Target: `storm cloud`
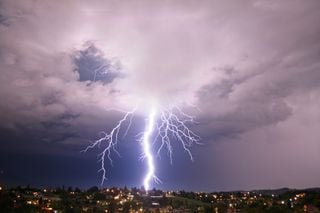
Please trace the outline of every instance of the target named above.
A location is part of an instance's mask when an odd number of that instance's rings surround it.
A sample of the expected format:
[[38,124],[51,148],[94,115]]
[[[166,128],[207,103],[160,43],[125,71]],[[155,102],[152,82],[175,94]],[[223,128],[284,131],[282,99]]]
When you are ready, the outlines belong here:
[[[206,151],[221,157],[243,155],[236,152],[237,146],[246,156],[250,146],[256,147],[257,156],[261,157],[260,162],[269,157],[261,146],[270,152],[274,149],[303,150],[313,156],[315,150],[320,150],[320,144],[314,140],[319,137],[320,117],[320,17],[319,13],[320,3],[316,0],[290,0],[201,1],[63,1],[16,1],[2,0],[0,4],[0,123],[2,135],[2,152],[14,152],[36,143],[39,148],[38,152],[46,152],[46,144],[57,144],[61,147],[50,151],[59,156],[61,149],[65,155],[75,152],[89,140],[95,138],[100,130],[110,128],[121,114],[106,110],[115,108],[128,109],[138,103],[149,104],[157,103],[165,108],[174,103],[182,107],[191,104],[199,110],[192,110],[200,124],[191,127],[203,138],[204,147],[209,147]],[[210,188],[228,188],[227,183],[222,183],[223,174],[244,177],[230,188],[251,188],[237,163],[223,162],[221,167],[228,165],[232,172],[226,173],[217,165],[211,170],[220,171],[216,184],[204,179]],[[277,181],[267,180],[275,186],[285,185],[283,168],[292,166],[281,162],[276,169],[279,174]],[[315,162],[320,163],[320,157],[301,158],[301,165],[314,165],[306,168],[305,172],[318,170]],[[308,178],[297,178],[288,184],[302,187],[320,183]],[[199,156],[199,166],[193,170],[199,172],[207,167],[208,158]],[[10,150],[4,147],[12,142],[6,135],[18,136],[19,148],[10,144]],[[259,175],[253,187],[267,186]],[[283,152],[273,152],[275,161],[283,159]],[[294,155],[286,155],[286,162],[297,162]],[[252,165],[247,172],[261,170]],[[315,171],[314,175],[320,180],[320,173]],[[292,167],[291,174],[300,173]],[[196,154],[203,148],[195,147]],[[184,185],[190,185],[188,177]],[[194,188],[205,188],[195,184]],[[266,131],[270,140],[266,140]],[[208,176],[215,176],[214,172]]]

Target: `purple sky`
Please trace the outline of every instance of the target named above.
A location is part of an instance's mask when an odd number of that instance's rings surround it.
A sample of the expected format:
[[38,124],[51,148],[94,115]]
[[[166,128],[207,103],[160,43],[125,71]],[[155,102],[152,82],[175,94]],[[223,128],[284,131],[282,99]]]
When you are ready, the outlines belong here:
[[109,169],[107,185],[141,185],[145,163],[138,160],[142,150],[133,136],[144,128],[145,112],[154,104],[161,107],[169,107],[174,104],[182,108],[189,105],[197,106],[198,110],[185,108],[197,117],[199,124],[190,126],[202,139],[203,144],[192,148],[195,162],[191,162],[178,143],[174,144],[173,166],[169,164],[166,154],[156,160],[158,170],[157,174],[163,183],[157,188],[172,189],[203,190],[207,191],[291,187],[302,188],[320,185],[320,130],[320,2],[316,0],[286,0],[198,1],[80,1],[22,1],[0,0],[0,183],[15,184],[91,186],[100,183],[96,161],[97,149],[84,155],[79,152],[92,140],[96,139],[100,130],[109,130],[122,115],[109,109],[127,110],[138,104],[142,106],[127,137],[121,141],[119,148],[122,158],[115,157],[115,166]]

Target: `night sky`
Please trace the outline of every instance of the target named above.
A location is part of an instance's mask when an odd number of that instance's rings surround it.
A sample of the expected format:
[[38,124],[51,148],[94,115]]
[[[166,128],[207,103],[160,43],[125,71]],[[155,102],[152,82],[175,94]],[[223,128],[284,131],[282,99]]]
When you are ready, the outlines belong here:
[[[173,152],[172,166],[165,150],[155,160],[158,176],[162,182],[157,188],[211,191],[260,189],[284,187],[302,188],[320,186],[320,0],[302,0],[152,1],[72,1],[26,0],[22,1],[0,0],[0,185],[65,186],[89,187],[100,184],[101,176],[97,155],[102,151],[98,148],[82,153],[89,144],[100,137],[99,132],[108,131],[123,117],[123,110],[130,110],[139,103],[139,109],[133,119],[132,125],[126,137],[120,137],[117,149],[122,157],[112,154],[114,166],[107,165],[107,179],[102,186],[141,186],[147,163],[140,158],[143,151],[136,137],[145,127],[145,119],[149,109],[155,103],[164,108],[169,108],[174,105],[195,116],[197,122],[188,126],[201,137],[201,144],[192,146],[193,163],[178,141],[172,140]],[[153,145],[153,152],[157,152],[158,142]]]

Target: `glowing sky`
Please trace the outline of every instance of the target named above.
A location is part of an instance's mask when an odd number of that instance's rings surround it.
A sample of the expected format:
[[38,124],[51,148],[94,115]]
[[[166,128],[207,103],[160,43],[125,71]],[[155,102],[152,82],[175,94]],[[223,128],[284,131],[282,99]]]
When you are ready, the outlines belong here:
[[200,190],[224,190],[283,187],[299,187],[320,186],[320,145],[319,141],[320,113],[320,2],[316,0],[291,0],[195,1],[79,1],[20,1],[0,0],[0,183],[89,186],[99,184],[95,152],[84,154],[79,153],[90,141],[97,138],[99,131],[110,129],[123,114],[105,110],[115,108],[127,110],[140,103],[134,125],[117,149],[122,156],[113,167],[107,185],[139,185],[146,165],[138,160],[141,150],[134,137],[145,125],[145,113],[153,105],[168,107],[174,104],[195,115],[199,124],[190,126],[201,137],[203,145],[193,148],[195,162],[191,163],[188,156],[176,145],[172,167],[165,153],[155,160],[163,183],[159,188],[178,188]]

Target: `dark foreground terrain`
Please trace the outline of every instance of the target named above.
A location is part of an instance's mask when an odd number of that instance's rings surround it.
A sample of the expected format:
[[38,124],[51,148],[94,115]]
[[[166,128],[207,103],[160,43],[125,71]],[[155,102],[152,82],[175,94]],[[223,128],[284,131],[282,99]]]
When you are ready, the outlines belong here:
[[196,212],[231,213],[235,212],[260,213],[275,213],[279,212],[290,213],[311,212],[315,213],[320,212],[320,189],[316,188],[301,190],[289,189],[246,191],[226,192],[215,192],[211,193],[197,192],[151,190],[147,195],[144,190],[135,188],[103,188],[93,187],[87,190],[81,190],[77,188],[68,187],[39,189],[30,187],[31,186],[8,188],[2,186],[0,189],[0,213],[7,213],[15,212],[28,213],[71,213],[86,212],[90,213],[135,212],[153,212],[157,213],[176,212]]

